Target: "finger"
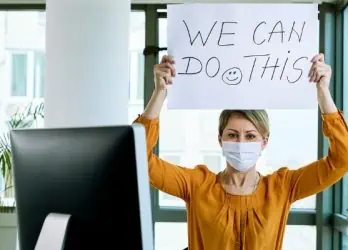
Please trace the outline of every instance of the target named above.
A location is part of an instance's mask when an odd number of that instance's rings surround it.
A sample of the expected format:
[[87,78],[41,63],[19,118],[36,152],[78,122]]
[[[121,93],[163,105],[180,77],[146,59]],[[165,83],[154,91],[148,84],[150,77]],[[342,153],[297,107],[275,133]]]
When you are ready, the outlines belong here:
[[316,76],[316,71],[314,68],[312,74],[311,78],[311,82],[315,82]]
[[170,60],[169,56],[165,55],[164,55],[161,60],[160,64],[165,63]]
[[316,71],[313,79],[313,82],[317,83],[319,81],[320,77],[320,73]]
[[174,64],[175,62],[173,57],[168,55],[166,55],[162,57],[161,64],[163,63],[167,63],[168,62]]
[[159,66],[161,68],[165,68],[170,69],[170,71],[173,77],[174,76],[176,75],[176,71],[174,65],[170,63],[164,63]]
[[316,68],[317,71],[321,71],[330,72],[331,68],[326,65],[323,65],[319,66],[319,64]]
[[313,72],[311,78],[311,82],[317,82],[318,70],[316,63],[314,66],[313,64]]
[[171,75],[167,73],[163,72],[159,72],[159,76],[163,78],[164,79],[166,84],[170,84],[172,82]]
[[325,63],[320,61],[317,61],[314,63],[316,67],[321,67],[327,65]]
[[171,65],[168,63],[165,63],[158,65],[158,67],[159,70],[167,69],[171,70]]
[[162,72],[171,76],[173,76],[172,70],[168,67],[159,67],[158,70],[158,72]]
[[324,59],[324,54],[322,53],[319,54],[313,57],[314,58],[310,61],[315,62],[324,62],[325,58]]
[[166,65],[167,64],[159,64],[154,66],[156,67],[154,68],[155,72],[156,73],[160,72],[164,72],[170,74],[172,74],[171,69],[171,67]]
[[309,81],[311,82],[312,68],[313,67],[311,67],[308,74]]
[[167,75],[164,77],[166,85],[171,85],[172,83],[172,78],[169,76]]
[[317,77],[316,76],[319,71],[321,72],[322,71],[329,70],[329,68],[325,63],[321,62],[314,62],[312,66],[310,75],[311,79],[310,81],[312,82],[317,80]]
[[329,71],[331,71],[331,66],[323,62],[318,61],[316,64],[316,66],[315,66],[317,70],[322,69]]
[[320,62],[324,62],[325,60],[324,54],[322,53],[321,52],[318,56],[318,59],[316,59]]
[[324,72],[329,73],[331,72],[331,67],[329,65],[322,63],[318,63],[315,68],[316,71]]
[[315,72],[315,65],[314,63],[311,67],[309,74],[310,82],[314,81],[313,80],[313,79]]
[[313,65],[312,65],[309,71],[308,78],[309,76],[310,81],[311,81],[313,74],[314,69]]

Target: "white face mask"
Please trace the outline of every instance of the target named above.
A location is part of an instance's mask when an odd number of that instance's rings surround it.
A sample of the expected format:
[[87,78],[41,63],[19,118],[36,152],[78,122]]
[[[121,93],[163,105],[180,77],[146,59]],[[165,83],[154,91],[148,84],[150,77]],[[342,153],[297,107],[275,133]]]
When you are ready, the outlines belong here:
[[255,166],[262,153],[262,142],[239,142],[223,141],[222,146],[223,154],[229,164],[235,169],[240,172],[246,172]]

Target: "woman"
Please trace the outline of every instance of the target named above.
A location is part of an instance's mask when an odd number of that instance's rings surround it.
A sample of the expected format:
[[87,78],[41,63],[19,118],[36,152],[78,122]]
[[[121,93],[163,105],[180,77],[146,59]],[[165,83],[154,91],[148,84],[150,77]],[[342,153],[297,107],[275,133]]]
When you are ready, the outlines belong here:
[[192,169],[174,165],[159,158],[151,152],[158,139],[159,127],[159,114],[166,96],[167,85],[171,84],[176,72],[173,59],[167,56],[163,57],[161,63],[154,67],[155,87],[152,97],[144,111],[135,121],[144,125],[147,138],[147,150],[151,185],[160,190],[183,199],[186,203],[190,250],[229,250],[233,249],[244,250],[280,250],[291,204],[298,200],[322,191],[337,182],[348,171],[348,128],[341,112],[337,109],[329,91],[331,68],[324,61],[324,57],[321,53],[312,59],[312,65],[309,75],[310,81],[316,84],[318,100],[323,120],[323,134],[329,138],[330,146],[328,155],[323,158],[297,170],[290,170],[284,167],[267,176],[263,176],[256,171],[256,165],[263,149],[267,146],[268,138],[270,134],[267,113],[261,110],[225,110],[221,113],[218,134],[218,139],[227,162],[225,170],[216,175],[203,165],[199,165]]

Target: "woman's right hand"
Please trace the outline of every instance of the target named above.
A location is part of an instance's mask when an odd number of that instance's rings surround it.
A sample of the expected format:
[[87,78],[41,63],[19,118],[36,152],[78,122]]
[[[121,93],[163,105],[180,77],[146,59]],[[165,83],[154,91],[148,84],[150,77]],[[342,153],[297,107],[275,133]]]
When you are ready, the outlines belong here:
[[163,56],[160,63],[155,65],[154,68],[154,73],[155,89],[158,90],[165,90],[167,87],[167,85],[171,85],[173,81],[172,80],[173,76],[174,78],[176,74],[176,72],[174,64],[175,63],[172,57],[170,56]]
[[154,67],[154,76],[155,88],[153,93],[147,105],[146,106],[143,114],[145,118],[152,119],[157,118],[159,115],[167,94],[167,86],[172,84],[172,78],[176,75],[176,71],[174,65],[175,62],[171,56],[163,56],[161,60],[160,64],[156,64]]

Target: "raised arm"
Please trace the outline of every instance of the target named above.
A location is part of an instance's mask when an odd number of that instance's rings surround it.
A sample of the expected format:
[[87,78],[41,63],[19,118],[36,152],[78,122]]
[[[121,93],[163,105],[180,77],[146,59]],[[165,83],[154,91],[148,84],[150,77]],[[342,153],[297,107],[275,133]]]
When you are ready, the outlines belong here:
[[172,84],[172,77],[175,77],[176,71],[175,72],[174,60],[168,56],[164,56],[161,61],[161,63],[154,66],[154,76],[155,88],[153,93],[144,111],[143,116],[148,119],[156,119],[158,118],[167,94],[167,86]]
[[323,133],[329,140],[329,150],[328,155],[319,160],[297,170],[288,171],[287,173],[290,191],[290,201],[293,202],[297,200],[320,192],[339,181],[348,170],[348,126],[341,112],[337,108],[331,96],[329,89],[329,85],[331,74],[331,68],[324,63],[324,56],[321,54],[313,58],[313,64],[309,76],[311,80],[317,84],[318,103],[322,114]]
[[159,127],[159,115],[167,93],[167,85],[172,84],[172,78],[175,74],[174,61],[169,56],[164,56],[160,64],[154,66],[155,88],[153,94],[142,115],[141,115],[133,122],[140,123],[145,127],[147,143],[147,151],[149,171],[150,183],[156,188],[162,191],[181,198],[186,201],[189,199],[190,191],[190,169],[175,165],[165,161],[156,156],[153,152],[153,149],[158,141]]

